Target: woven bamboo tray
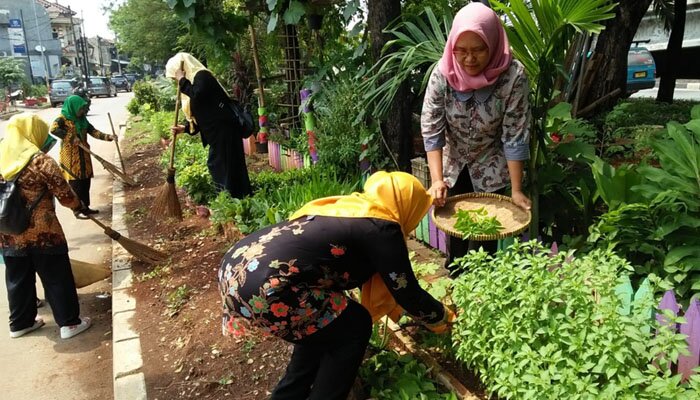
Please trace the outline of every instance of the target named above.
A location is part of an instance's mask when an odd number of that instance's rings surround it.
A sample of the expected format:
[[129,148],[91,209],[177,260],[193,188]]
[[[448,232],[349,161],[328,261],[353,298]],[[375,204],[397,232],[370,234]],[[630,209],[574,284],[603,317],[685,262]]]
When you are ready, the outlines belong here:
[[[527,228],[531,220],[531,212],[518,207],[509,197],[493,193],[467,193],[446,198],[445,207],[434,207],[432,211],[432,218],[436,227],[452,236],[460,238],[479,241],[496,240],[517,235]],[[454,216],[459,209],[474,210],[484,208],[489,217],[495,217],[504,228],[499,232],[491,235],[473,235],[468,238],[453,228],[458,219]]]

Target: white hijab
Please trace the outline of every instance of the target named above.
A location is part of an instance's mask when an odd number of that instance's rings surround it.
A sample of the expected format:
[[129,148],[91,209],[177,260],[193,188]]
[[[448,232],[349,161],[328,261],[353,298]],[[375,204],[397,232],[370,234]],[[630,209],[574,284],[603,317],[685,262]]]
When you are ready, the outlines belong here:
[[[171,78],[176,78],[176,72],[181,68],[184,70],[185,78],[193,83],[196,74],[201,71],[208,70],[202,63],[189,53],[181,52],[170,58],[166,64],[165,71],[165,76]],[[191,113],[189,96],[181,93],[181,108],[187,119],[192,122],[197,123]],[[226,90],[219,81],[219,84],[226,94]]]

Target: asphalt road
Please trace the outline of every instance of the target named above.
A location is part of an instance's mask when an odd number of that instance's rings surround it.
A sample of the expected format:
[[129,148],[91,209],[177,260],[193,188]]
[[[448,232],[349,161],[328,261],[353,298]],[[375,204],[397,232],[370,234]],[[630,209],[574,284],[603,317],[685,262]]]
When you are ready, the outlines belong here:
[[[9,328],[0,329],[0,375],[2,379],[0,398],[16,400],[89,400],[113,398],[112,369],[111,281],[109,279],[78,290],[81,309],[81,314],[93,318],[93,328],[69,340],[59,339],[59,328],[53,320],[48,304],[39,310],[39,315],[47,322],[44,327],[23,337],[15,339],[9,339]],[[57,213],[67,238],[71,258],[110,266],[112,241],[90,220],[77,220],[69,210],[57,204]],[[118,124],[123,123],[128,115],[125,106],[132,97],[132,93],[119,93],[118,97],[93,99],[88,119],[98,130],[111,133],[107,112],[110,112],[118,133]],[[104,170],[100,163],[93,160],[95,175],[92,182],[91,195],[92,207],[101,211],[96,217],[109,224],[111,219],[112,176]],[[91,149],[116,165],[114,143],[102,141],[90,137]],[[0,319],[6,322],[9,318],[6,289],[3,283],[0,287]],[[49,125],[60,112],[60,107],[36,111]],[[8,121],[0,121],[0,137],[4,137],[4,128]],[[58,143],[50,154],[58,158]],[[38,279],[39,296],[43,299],[43,291]],[[0,265],[4,273],[4,265]]]
[[[674,92],[674,100],[691,100],[700,101],[700,90],[690,89],[686,89],[676,88]],[[632,95],[631,97],[636,98],[656,98],[658,89],[658,87],[654,87],[656,88],[642,90]]]

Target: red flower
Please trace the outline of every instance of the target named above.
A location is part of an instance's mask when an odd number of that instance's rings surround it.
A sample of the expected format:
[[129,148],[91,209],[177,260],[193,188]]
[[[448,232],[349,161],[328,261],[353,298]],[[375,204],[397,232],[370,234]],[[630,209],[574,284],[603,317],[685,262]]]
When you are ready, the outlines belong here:
[[337,293],[335,293],[331,295],[331,305],[332,309],[336,311],[340,311],[344,310],[347,306],[347,300],[345,296],[341,294]]
[[332,245],[331,252],[331,254],[335,257],[339,257],[344,255],[345,253],[345,248],[340,246]]
[[561,141],[562,137],[558,132],[554,132],[551,134],[551,138],[554,143],[558,143]]
[[306,327],[305,333],[308,335],[315,333],[317,330],[317,329],[314,325],[310,325]]
[[237,322],[234,318],[230,318],[228,321],[227,326],[227,331],[237,337],[242,336],[245,334],[245,329],[243,325]]
[[286,304],[279,302],[277,303],[273,303],[271,306],[271,310],[273,314],[277,317],[283,317],[287,316],[287,315],[289,308]]

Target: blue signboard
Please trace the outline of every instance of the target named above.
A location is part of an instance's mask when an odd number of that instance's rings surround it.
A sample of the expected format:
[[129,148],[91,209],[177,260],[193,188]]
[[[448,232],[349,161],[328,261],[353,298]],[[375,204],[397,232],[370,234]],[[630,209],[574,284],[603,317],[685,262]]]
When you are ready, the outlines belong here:
[[9,27],[12,28],[22,28],[21,20],[19,19],[9,19]]
[[14,54],[26,54],[26,49],[24,45],[23,44],[21,45],[13,45],[13,50]]

